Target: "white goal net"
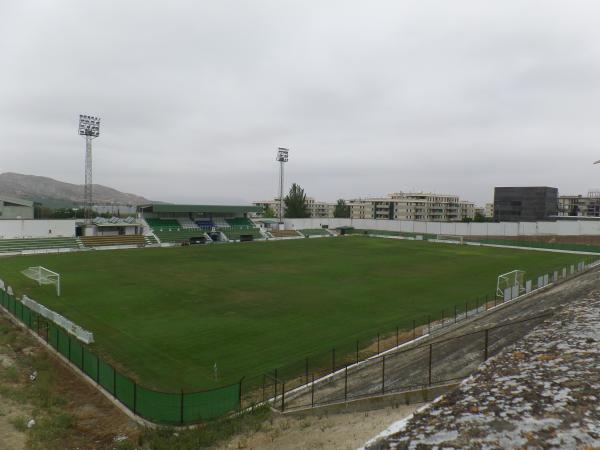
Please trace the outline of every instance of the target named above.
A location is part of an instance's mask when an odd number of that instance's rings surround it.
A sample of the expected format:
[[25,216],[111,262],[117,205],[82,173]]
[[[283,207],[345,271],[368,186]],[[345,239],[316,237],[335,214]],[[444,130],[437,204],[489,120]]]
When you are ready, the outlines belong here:
[[497,285],[497,295],[500,297],[507,297],[507,294],[510,294],[508,298],[514,298],[524,292],[525,292],[525,271],[521,270],[514,270],[498,276]]
[[31,279],[35,280],[40,285],[51,284],[55,284],[56,288],[57,296],[60,296],[60,274],[52,271],[41,266],[33,266],[35,267],[30,267],[22,271],[22,274]]
[[439,234],[436,236],[436,240],[440,241],[456,243],[461,244],[465,243],[464,242],[463,236],[453,235],[447,235]]

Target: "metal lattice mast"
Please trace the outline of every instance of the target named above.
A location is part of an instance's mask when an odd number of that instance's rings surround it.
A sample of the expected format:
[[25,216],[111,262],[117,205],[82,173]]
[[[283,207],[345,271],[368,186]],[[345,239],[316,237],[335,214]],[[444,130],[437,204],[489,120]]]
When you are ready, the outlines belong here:
[[283,222],[283,217],[284,213],[283,202],[284,177],[284,165],[288,160],[289,150],[285,148],[279,147],[276,160],[280,163],[279,190],[279,223],[282,224]]
[[100,118],[86,115],[80,115],[79,124],[79,134],[85,136],[86,142],[85,167],[84,203],[83,207],[86,224],[91,223],[92,219],[93,196],[92,187],[92,139],[97,138],[99,134]]
[[85,172],[84,199],[84,211],[86,223],[91,222],[92,218],[93,197],[92,186],[92,139],[90,136],[86,136]]

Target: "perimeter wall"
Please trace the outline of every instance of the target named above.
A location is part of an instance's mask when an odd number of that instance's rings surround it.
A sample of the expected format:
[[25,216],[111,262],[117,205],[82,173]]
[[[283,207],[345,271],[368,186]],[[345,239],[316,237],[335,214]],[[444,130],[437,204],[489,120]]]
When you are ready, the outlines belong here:
[[72,219],[53,220],[41,219],[37,220],[31,219],[6,219],[0,221],[0,239],[25,238],[67,237],[75,237],[76,220]]
[[443,234],[469,236],[527,236],[560,235],[570,236],[579,235],[600,235],[600,221],[575,221],[537,222],[503,222],[497,223],[487,222],[483,223],[404,221],[389,220],[357,219],[308,218],[310,219],[285,219],[285,229],[301,229],[320,228],[324,225],[334,228],[342,226],[349,226],[359,229],[369,229],[415,233]]

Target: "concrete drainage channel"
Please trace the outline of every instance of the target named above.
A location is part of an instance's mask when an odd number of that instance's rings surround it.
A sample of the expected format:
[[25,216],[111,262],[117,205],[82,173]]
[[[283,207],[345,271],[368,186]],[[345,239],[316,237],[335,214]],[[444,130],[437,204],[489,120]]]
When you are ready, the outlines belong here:
[[488,358],[497,354],[506,347],[518,341],[533,328],[548,318],[555,308],[568,301],[575,293],[589,288],[591,279],[597,274],[597,263],[559,283],[551,284],[446,327],[435,329],[431,333],[372,358],[353,364],[308,384],[270,398],[268,402],[275,410],[285,413],[321,414],[325,411],[340,412],[357,408],[379,408],[379,404],[404,404],[431,400],[430,393],[440,388],[446,392],[459,381],[469,376]]

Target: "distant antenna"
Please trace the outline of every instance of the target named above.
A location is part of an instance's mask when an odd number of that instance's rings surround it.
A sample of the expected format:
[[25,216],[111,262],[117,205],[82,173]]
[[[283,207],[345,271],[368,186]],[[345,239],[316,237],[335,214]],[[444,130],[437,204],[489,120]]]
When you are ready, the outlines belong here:
[[284,163],[288,162],[289,156],[289,149],[280,147],[279,146],[276,160],[280,163],[279,190],[279,223],[282,224],[283,222],[283,196],[284,174]]
[[100,119],[101,118],[87,115],[79,115],[79,135],[85,136],[86,142],[85,171],[84,202],[84,215],[86,224],[90,224],[92,220],[92,208],[93,204],[92,183],[92,139],[99,137]]

